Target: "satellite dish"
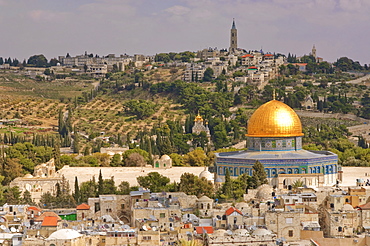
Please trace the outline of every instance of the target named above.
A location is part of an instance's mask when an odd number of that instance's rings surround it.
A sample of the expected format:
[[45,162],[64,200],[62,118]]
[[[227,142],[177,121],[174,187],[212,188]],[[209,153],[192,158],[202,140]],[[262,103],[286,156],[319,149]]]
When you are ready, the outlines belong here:
[[26,221],[25,223],[24,221],[24,226],[29,227],[30,227],[30,222]]
[[0,217],[0,223],[4,223],[5,221],[4,217]]
[[15,233],[17,231],[15,227],[11,227],[10,230],[11,232]]
[[156,227],[152,227],[152,230],[155,231],[158,229]]
[[63,227],[68,227],[68,223],[63,223]]
[[20,232],[20,230],[18,229],[16,229],[16,232]]
[[104,223],[104,228],[109,229],[109,225],[105,224]]
[[142,228],[145,232],[146,231],[148,230],[144,224],[142,227]]
[[5,230],[7,229],[5,225],[0,225],[0,229]]

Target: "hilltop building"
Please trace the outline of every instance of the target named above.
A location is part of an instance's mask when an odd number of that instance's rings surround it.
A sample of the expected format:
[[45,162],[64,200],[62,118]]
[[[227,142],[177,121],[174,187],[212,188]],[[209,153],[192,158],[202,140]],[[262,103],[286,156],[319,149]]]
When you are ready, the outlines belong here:
[[301,180],[308,186],[316,187],[333,185],[337,183],[338,163],[338,156],[330,151],[309,151],[302,149],[302,138],[303,136],[301,122],[298,116],[292,108],[282,102],[276,100],[272,100],[259,107],[249,119],[247,128],[248,136],[247,144],[248,150],[244,151],[217,153],[215,166],[217,175],[217,181],[224,181],[226,170],[229,170],[231,176],[236,177],[244,173],[252,176],[253,172],[253,166],[257,160],[263,164],[269,181],[271,185],[280,188],[291,188],[292,184],[297,180]]

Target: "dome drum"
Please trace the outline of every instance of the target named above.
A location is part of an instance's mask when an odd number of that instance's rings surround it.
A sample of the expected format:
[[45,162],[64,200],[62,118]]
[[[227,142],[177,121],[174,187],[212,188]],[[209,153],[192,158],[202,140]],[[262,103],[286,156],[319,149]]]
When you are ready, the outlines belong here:
[[295,137],[277,138],[279,137],[273,138],[251,137],[249,137],[247,141],[247,147],[249,151],[284,151],[301,150],[302,148],[302,137]]

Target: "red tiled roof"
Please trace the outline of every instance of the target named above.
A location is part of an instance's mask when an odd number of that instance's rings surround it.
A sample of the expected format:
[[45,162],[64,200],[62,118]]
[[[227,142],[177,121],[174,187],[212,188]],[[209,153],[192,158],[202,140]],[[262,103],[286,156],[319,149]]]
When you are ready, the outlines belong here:
[[243,55],[242,58],[251,57],[253,57],[253,55],[249,54],[245,54],[247,55]]
[[263,56],[273,56],[273,54],[266,54]]
[[253,66],[252,66],[247,69],[257,69],[257,67]]
[[308,64],[306,63],[292,63],[292,65],[302,66],[306,66]]
[[211,226],[199,226],[194,228],[196,228],[196,233],[199,234],[205,234],[203,233],[212,234],[214,232],[214,228]]
[[48,217],[45,217],[41,225],[41,226],[45,226],[56,227],[58,222],[58,218],[56,217],[50,216],[46,216]]
[[357,206],[362,210],[370,210],[370,202],[367,203],[362,205]]
[[27,211],[33,211],[31,210],[36,211],[43,211],[41,209],[35,206],[31,206],[27,208]]
[[230,207],[230,208],[226,210],[225,215],[229,216],[230,215],[234,212],[236,212],[240,214],[241,215],[243,214],[240,212],[241,211],[233,207]]
[[81,204],[76,207],[77,210],[89,210],[90,208],[90,206],[84,203]]
[[40,216],[35,219],[35,221],[40,222],[44,220],[44,218],[49,217],[56,217],[58,221],[61,221],[61,219],[56,213],[52,212],[44,212],[44,213],[40,215]]

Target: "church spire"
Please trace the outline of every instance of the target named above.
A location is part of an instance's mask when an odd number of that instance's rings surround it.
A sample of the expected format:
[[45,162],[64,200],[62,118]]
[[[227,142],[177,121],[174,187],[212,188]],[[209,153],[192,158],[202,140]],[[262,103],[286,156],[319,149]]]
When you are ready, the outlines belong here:
[[233,19],[231,31],[230,36],[230,46],[229,50],[230,54],[235,54],[237,50],[237,31],[235,23],[235,20]]

